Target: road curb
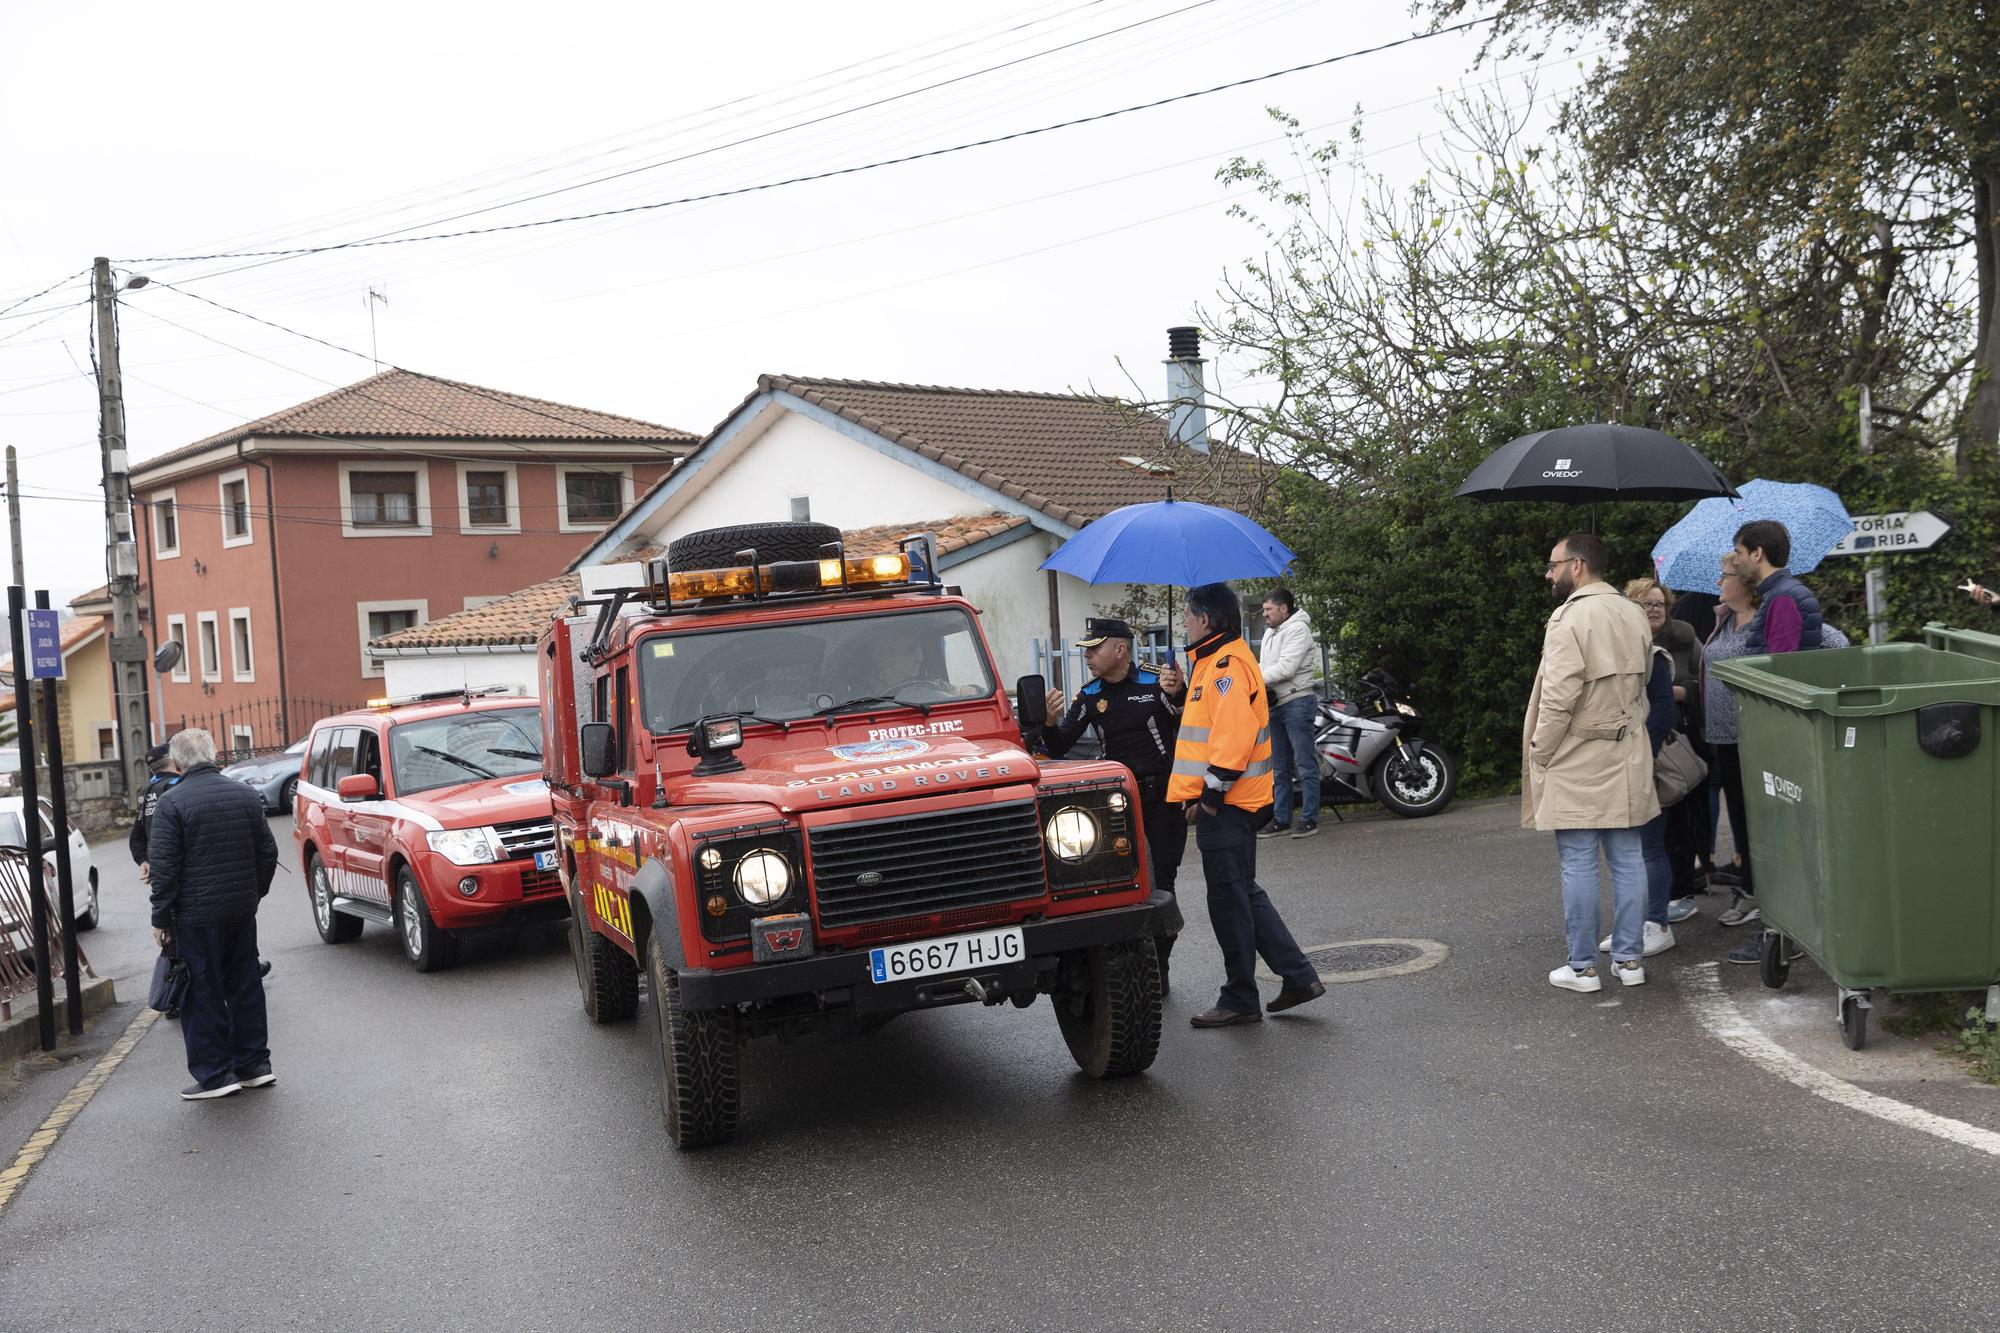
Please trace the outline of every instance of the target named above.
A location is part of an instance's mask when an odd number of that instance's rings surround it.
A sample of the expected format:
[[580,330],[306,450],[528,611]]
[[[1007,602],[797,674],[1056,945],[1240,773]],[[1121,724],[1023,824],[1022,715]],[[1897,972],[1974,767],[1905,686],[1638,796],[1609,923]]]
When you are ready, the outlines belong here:
[[[32,1010],[0,1023],[0,1061],[10,1061],[36,1053],[40,1048],[38,1013]],[[106,1011],[116,1003],[113,981],[108,977],[94,977],[84,981],[81,993],[83,1009],[86,1018]],[[67,998],[64,987],[58,984],[55,1005],[55,1019],[59,1044],[67,1034]]]

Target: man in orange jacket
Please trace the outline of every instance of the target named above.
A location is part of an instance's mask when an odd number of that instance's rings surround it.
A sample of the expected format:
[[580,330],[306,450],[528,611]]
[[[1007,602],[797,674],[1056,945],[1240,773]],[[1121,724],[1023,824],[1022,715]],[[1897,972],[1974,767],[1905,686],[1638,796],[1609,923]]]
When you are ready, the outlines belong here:
[[1268,707],[1259,663],[1242,636],[1241,604],[1226,583],[1213,583],[1190,589],[1184,622],[1192,665],[1167,795],[1170,801],[1185,802],[1202,858],[1211,923],[1224,958],[1225,982],[1215,1007],[1191,1017],[1197,1029],[1260,1022],[1262,1015],[1253,967],[1259,954],[1283,980],[1283,989],[1265,1008],[1275,1014],[1324,995],[1324,987],[1255,877],[1255,832],[1271,816],[1273,780]]

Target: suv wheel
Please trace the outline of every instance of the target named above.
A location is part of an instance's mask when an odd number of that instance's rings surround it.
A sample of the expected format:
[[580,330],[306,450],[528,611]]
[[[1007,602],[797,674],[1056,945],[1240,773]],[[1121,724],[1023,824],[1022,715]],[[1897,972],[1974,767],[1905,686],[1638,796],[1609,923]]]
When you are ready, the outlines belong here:
[[668,1137],[680,1149],[694,1148],[724,1142],[736,1134],[740,1102],[737,1072],[737,1032],[729,1012],[689,1011],[681,1007],[677,975],[667,970],[657,936],[648,951],[656,1029],[663,1118]]
[[1119,1077],[1139,1073],[1152,1065],[1158,1050],[1161,1022],[1160,972],[1156,946],[1151,939],[1088,948],[1065,959],[1054,998],[1059,1025],[1079,1069],[1093,1078]]
[[398,934],[406,957],[418,972],[427,973],[445,969],[456,961],[455,941],[450,932],[436,928],[412,870],[406,865],[397,868],[396,901]]
[[76,930],[80,932],[92,930],[98,926],[100,919],[99,895],[97,873],[94,865],[89,871],[87,876],[88,892],[88,904],[86,909],[75,914],[74,923]]
[[573,896],[570,902],[569,939],[585,1013],[593,1023],[604,1024],[629,1020],[636,1015],[638,1003],[638,965],[628,954],[593,928],[580,902]]
[[316,927],[323,941],[330,944],[349,943],[360,936],[363,925],[362,918],[334,910],[332,903],[335,896],[329,873],[316,853],[310,853],[307,864],[307,879]]

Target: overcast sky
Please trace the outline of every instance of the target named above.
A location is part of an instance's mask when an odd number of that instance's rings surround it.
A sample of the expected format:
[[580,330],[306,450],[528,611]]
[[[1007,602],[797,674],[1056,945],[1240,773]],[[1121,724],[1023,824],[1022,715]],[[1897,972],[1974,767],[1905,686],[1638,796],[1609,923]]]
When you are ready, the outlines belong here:
[[[1336,0],[999,0],[983,7],[873,1],[696,6],[603,3],[104,3],[8,6],[0,37],[0,308],[87,267],[95,254],[360,354],[315,345],[156,286],[120,298],[130,446],[138,461],[370,375],[371,335],[384,363],[705,432],[768,372],[1001,388],[1131,392],[1126,370],[1157,392],[1167,326],[1188,321],[1256,240],[1213,176],[1229,156],[1277,151],[1266,107],[1281,106],[1329,137],[1365,108],[1371,165],[1408,180],[1443,122],[1437,93],[1472,78],[1477,34],[1448,36],[1156,110],[906,165],[597,221],[293,258],[163,262],[158,258],[299,246],[535,220],[752,185],[1005,134],[1204,88],[1407,36],[1416,28],[1404,5]],[[103,580],[102,518],[86,290],[78,281],[0,317],[0,441],[20,448],[30,582],[64,599]],[[1573,66],[1542,75],[1545,94],[1576,80]]]

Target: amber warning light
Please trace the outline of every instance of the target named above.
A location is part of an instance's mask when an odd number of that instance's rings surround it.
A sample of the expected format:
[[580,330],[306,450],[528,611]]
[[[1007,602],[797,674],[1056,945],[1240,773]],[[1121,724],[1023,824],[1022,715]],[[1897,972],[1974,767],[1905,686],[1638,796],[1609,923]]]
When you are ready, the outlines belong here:
[[905,582],[910,578],[910,559],[903,554],[841,557],[709,570],[674,572],[667,576],[667,594],[673,602],[788,592],[795,593]]

